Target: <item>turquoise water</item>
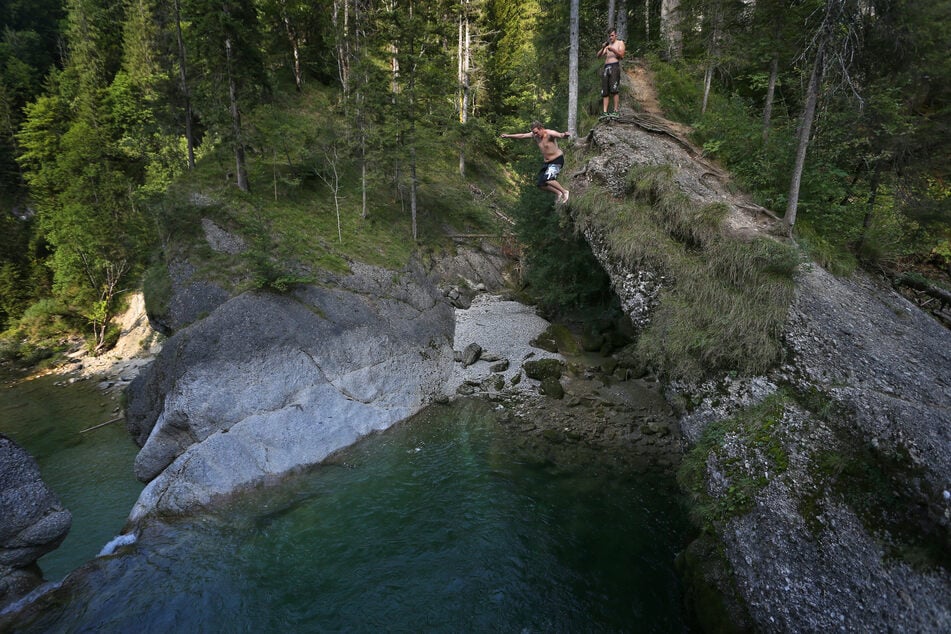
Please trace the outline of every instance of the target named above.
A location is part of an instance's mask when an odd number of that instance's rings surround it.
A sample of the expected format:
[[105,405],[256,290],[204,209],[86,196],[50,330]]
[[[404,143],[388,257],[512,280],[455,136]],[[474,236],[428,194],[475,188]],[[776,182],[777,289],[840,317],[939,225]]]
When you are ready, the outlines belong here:
[[137,448],[131,440],[121,421],[84,433],[80,431],[117,417],[118,397],[104,395],[92,381],[82,381],[66,386],[53,385],[64,380],[64,376],[50,375],[30,380],[0,385],[0,432],[11,438],[30,453],[38,462],[43,479],[72,513],[73,524],[67,538],[59,548],[41,558],[38,562],[46,580],[57,580],[97,555],[101,548],[120,531],[143,486],[134,477],[132,467]]
[[95,561],[17,618],[15,631],[186,632],[484,632],[677,632],[686,630],[673,562],[688,530],[669,479],[627,472],[614,456],[559,446],[555,452],[534,444],[497,421],[489,403],[466,401],[447,407],[434,407],[384,433],[369,438],[312,471],[239,496],[213,512],[174,521],[149,523],[135,545]]

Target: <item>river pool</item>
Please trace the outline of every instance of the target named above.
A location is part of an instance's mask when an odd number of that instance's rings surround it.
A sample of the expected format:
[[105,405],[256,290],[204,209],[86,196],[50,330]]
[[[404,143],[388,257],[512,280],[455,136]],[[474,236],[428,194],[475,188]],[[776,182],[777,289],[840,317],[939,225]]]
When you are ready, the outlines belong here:
[[[185,518],[147,523],[134,544],[90,563],[16,617],[0,624],[21,632],[236,632],[441,631],[484,632],[675,632],[688,630],[673,560],[686,541],[689,530],[672,477],[627,470],[621,457],[562,446],[550,454],[502,423],[495,404],[468,399],[448,406],[433,406],[407,421],[337,454],[329,463],[271,485],[238,495],[211,511]],[[130,475],[135,449],[120,423],[78,436],[78,429],[109,419],[116,404],[89,385],[54,387],[51,382],[27,386],[29,405],[0,403],[4,430],[36,455],[46,480],[74,513],[74,528],[62,548],[39,562],[53,580],[92,557],[120,528],[141,486]],[[35,407],[56,420],[12,426]],[[43,390],[71,401],[67,408],[55,407]],[[79,401],[89,408],[80,424]]]

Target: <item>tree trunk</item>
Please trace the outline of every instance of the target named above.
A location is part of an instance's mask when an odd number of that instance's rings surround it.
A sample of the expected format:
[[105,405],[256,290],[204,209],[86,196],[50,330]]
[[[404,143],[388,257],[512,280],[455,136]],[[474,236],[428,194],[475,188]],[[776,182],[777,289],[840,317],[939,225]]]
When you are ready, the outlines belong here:
[[299,38],[288,16],[286,5],[286,0],[280,0],[281,18],[284,25],[286,34],[290,43],[292,49],[293,67],[293,71],[295,82],[295,87],[298,92],[302,92],[302,87],[303,79],[301,66]]
[[876,161],[873,170],[869,186],[870,191],[862,226],[860,234],[856,244],[856,251],[860,252],[864,245],[868,230],[870,228],[876,202],[880,181],[882,164],[881,161]]
[[570,7],[570,35],[568,113],[567,122],[568,132],[573,138],[577,138],[578,87],[578,64],[579,42],[579,0],[571,0]]
[[701,115],[705,114],[708,103],[710,90],[711,90],[712,78],[714,69],[712,61],[707,66],[704,77],[704,86],[701,109]]
[[763,138],[764,146],[768,141],[770,132],[771,120],[771,115],[775,92],[778,74],[778,53],[774,53],[771,60],[770,69],[770,73],[764,109],[763,120]]
[[[349,0],[333,0],[332,16],[332,22],[334,29],[335,46],[338,69],[338,74],[345,102],[349,100],[350,74],[349,43],[348,37],[349,21]],[[341,4],[343,16],[341,16]]]
[[232,67],[232,45],[230,37],[226,37],[225,44],[227,67],[227,74],[229,86],[229,95],[233,137],[236,165],[236,177],[238,188],[245,192],[250,191],[246,167],[245,149],[242,141],[240,111],[238,105],[237,90]]
[[650,32],[651,14],[650,10],[651,6],[651,0],[644,0],[644,16],[645,38],[645,44],[650,42]]
[[[607,9],[607,29],[616,28],[615,15],[616,17],[616,0],[608,0]],[[572,0],[572,10],[574,10],[574,0]]]
[[661,0],[661,33],[664,43],[665,50],[667,58],[671,60],[681,59],[682,55],[682,36],[680,20],[680,0]]
[[798,201],[802,174],[812,125],[816,109],[823,65],[823,45],[819,46],[808,86],[805,105],[797,133],[797,151],[787,201],[787,206],[783,221],[790,233],[795,223],[798,206]]
[[626,0],[617,0],[617,5],[615,17],[615,27],[617,30],[618,38],[626,42],[628,29],[627,20]]
[[[468,120],[468,114],[470,91],[470,68],[471,48],[470,25],[468,11],[469,0],[462,0],[462,12],[460,16],[458,48],[458,69],[459,95],[459,121],[464,127]],[[459,156],[459,172],[461,177],[465,177],[465,140],[460,143]]]
[[176,23],[179,60],[180,71],[179,76],[183,95],[185,103],[185,134],[187,147],[188,169],[193,171],[195,167],[194,137],[192,127],[192,114],[189,87],[188,86],[186,68],[186,54],[181,25],[181,21],[179,4],[179,0],[174,0],[174,7]]

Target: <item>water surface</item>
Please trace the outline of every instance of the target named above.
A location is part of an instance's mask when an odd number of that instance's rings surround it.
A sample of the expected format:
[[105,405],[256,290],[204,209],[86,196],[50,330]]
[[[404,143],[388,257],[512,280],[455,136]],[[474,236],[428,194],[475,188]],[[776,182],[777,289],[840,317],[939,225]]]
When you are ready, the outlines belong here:
[[562,632],[674,632],[686,630],[673,560],[684,541],[687,526],[669,479],[626,471],[615,457],[564,447],[550,453],[497,421],[490,404],[469,400],[449,407],[431,407],[413,419],[338,454],[331,464],[236,497],[213,512],[179,520],[149,523],[135,545],[96,561],[18,619],[17,631],[165,632],[170,631],[235,632],[441,631]]
[[85,433],[81,431],[118,417],[118,396],[104,394],[93,381],[80,381],[66,385],[55,385],[66,381],[62,375],[49,375],[29,380],[0,384],[0,432],[13,439],[37,460],[44,481],[72,514],[72,527],[63,544],[56,550],[42,557],[38,562],[46,579],[57,580],[94,557],[107,542],[120,531],[143,486],[133,475],[133,461],[137,450],[121,420]]

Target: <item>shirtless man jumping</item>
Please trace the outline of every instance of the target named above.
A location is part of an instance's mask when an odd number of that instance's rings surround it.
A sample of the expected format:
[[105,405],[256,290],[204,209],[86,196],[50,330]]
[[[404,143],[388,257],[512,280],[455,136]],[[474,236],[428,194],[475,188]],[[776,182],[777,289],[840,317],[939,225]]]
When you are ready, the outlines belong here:
[[[624,41],[618,39],[616,29],[611,28],[608,33],[608,38],[596,56],[606,58],[602,71],[601,95],[603,99],[603,110],[602,117],[618,115],[619,107],[620,61],[624,57],[626,50]],[[609,95],[613,95],[614,110],[608,114]]]
[[545,129],[539,121],[532,121],[529,132],[510,134],[501,133],[501,138],[509,138],[522,139],[533,138],[541,151],[544,163],[537,177],[536,184],[538,188],[549,191],[556,194],[556,202],[563,203],[568,202],[569,192],[556,179],[564,164],[564,154],[557,144],[556,138],[566,138],[570,136],[568,132],[561,132]]

